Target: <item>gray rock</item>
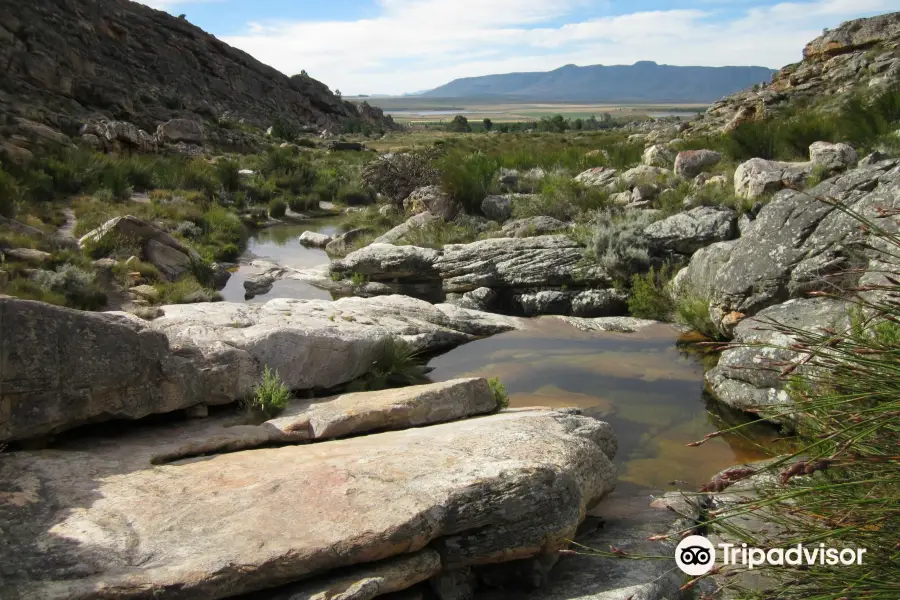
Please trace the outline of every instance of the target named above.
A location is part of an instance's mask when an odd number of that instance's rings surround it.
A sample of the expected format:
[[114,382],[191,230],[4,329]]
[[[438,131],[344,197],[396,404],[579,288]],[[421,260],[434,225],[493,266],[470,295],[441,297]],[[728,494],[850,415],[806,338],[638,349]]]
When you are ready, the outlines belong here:
[[491,289],[486,287],[482,287],[471,291],[461,295],[455,303],[459,307],[467,309],[488,312],[492,311],[496,307],[499,297],[497,293]]
[[5,352],[0,367],[0,441],[16,440],[62,431],[91,421],[135,418],[182,409],[199,404],[220,405],[246,397],[259,379],[265,365],[273,368],[290,389],[328,389],[366,374],[388,338],[400,338],[422,352],[444,349],[481,337],[522,327],[518,319],[428,303],[401,295],[367,299],[345,298],[334,302],[280,299],[261,304],[210,303],[162,307],[164,315],[149,323],[124,313],[87,313],[11,298],[0,298],[0,325]]
[[715,243],[700,249],[692,256],[688,266],[680,270],[672,280],[671,287],[674,296],[691,296],[701,298],[711,298],[716,289],[718,275],[723,267],[728,263],[735,248],[737,241]]
[[504,195],[491,195],[486,197],[482,202],[481,208],[484,215],[489,219],[496,221],[503,222],[507,220],[511,217],[513,204],[518,200],[531,197],[529,194],[506,194]]
[[617,170],[606,167],[596,167],[583,172],[575,177],[576,181],[586,186],[595,187],[603,187],[611,190],[615,188],[618,175]]
[[414,190],[403,202],[403,206],[407,213],[415,215],[426,212],[447,221],[453,220],[462,210],[462,206],[438,186],[428,186]]
[[712,243],[731,240],[737,233],[737,213],[730,208],[717,206],[701,206],[684,213],[680,213],[652,224],[645,228],[644,233],[653,248],[659,252],[669,251],[689,255]]
[[142,248],[142,258],[154,264],[168,279],[173,280],[192,269],[193,264],[201,261],[200,256],[192,249],[186,246],[172,236],[151,224],[132,216],[115,217],[79,239],[79,246],[103,246],[114,247],[118,241],[124,239]]
[[810,159],[814,166],[825,168],[828,173],[843,171],[856,165],[858,158],[857,152],[850,146],[844,143],[838,143],[834,144],[820,141],[812,144],[809,149],[810,155]]
[[326,234],[310,231],[304,231],[299,237],[299,243],[305,247],[323,248],[334,239],[332,236]]
[[[877,220],[888,229],[896,230],[896,224],[889,220],[878,218],[879,210],[893,210],[900,207],[900,161],[886,161],[870,167],[856,169],[826,181],[806,192],[784,191],[760,211],[752,228],[731,247],[728,256],[711,277],[704,286],[710,290],[711,309],[715,322],[720,323],[729,314],[753,315],[765,308],[792,298],[799,298],[811,291],[834,290],[836,286],[852,286],[884,270],[884,257],[874,250],[862,248],[861,244],[878,245],[860,230],[860,223],[847,214],[822,201],[817,197],[832,198],[868,218]],[[859,268],[870,275],[846,272],[851,268]]]
[[802,187],[812,171],[813,163],[794,163],[774,161],[754,158],[738,166],[734,176],[734,192],[739,196],[751,199],[774,193],[787,187],[796,188]]
[[612,282],[608,274],[599,267],[585,264],[583,260],[584,248],[564,235],[524,238],[492,238],[468,244],[447,245],[435,264],[446,292],[462,293],[482,287],[498,289],[539,287],[586,286],[610,287]]
[[354,273],[364,275],[374,281],[389,281],[397,279],[412,281],[427,281],[439,278],[435,265],[439,257],[439,251],[413,246],[396,246],[389,244],[375,243],[349,254],[345,258],[332,262],[331,269],[332,273],[347,274]]
[[531,237],[553,233],[567,228],[568,224],[554,218],[546,216],[537,216],[507,222],[503,225],[502,232],[508,236],[515,237]]
[[876,150],[865,157],[859,161],[859,167],[868,167],[874,165],[879,162],[886,160],[890,158],[887,154]]
[[473,600],[477,584],[477,580],[471,568],[467,568],[443,572],[432,577],[429,582],[431,588],[438,600]]
[[403,223],[393,228],[374,240],[372,244],[394,244],[404,240],[407,234],[409,234],[412,230],[421,228],[434,221],[440,220],[440,218],[427,211],[415,215],[408,219]]
[[513,297],[513,301],[515,308],[527,317],[552,314],[563,315],[569,314],[571,310],[571,294],[563,291],[553,290],[542,291],[518,294]]
[[644,165],[640,165],[623,173],[619,179],[622,183],[630,188],[643,183],[651,183],[655,184],[671,182],[674,178],[671,171],[663,168]]
[[350,252],[353,244],[358,240],[371,233],[371,230],[367,228],[356,228],[337,236],[325,246],[325,250],[329,257],[336,257],[343,256]]
[[560,319],[582,331],[589,332],[609,332],[632,333],[651,326],[664,324],[656,320],[641,319],[633,317],[615,317],[585,318],[561,316]]
[[674,168],[674,172],[678,175],[687,179],[692,179],[707,169],[718,164],[721,160],[721,154],[717,152],[703,149],[705,150],[688,150],[679,152],[675,160]]
[[578,317],[602,317],[622,315],[627,314],[627,293],[609,288],[608,290],[584,290],[580,291],[558,290],[549,290],[517,294],[512,297],[514,308],[526,316],[549,315],[574,315]]
[[[0,478],[13,486],[0,517],[4,538],[4,559],[14,555],[17,569],[5,574],[4,592],[18,598],[90,598],[101,588],[109,600],[166,595],[168,590],[190,590],[190,597],[216,599],[237,596],[302,579],[301,587],[341,576],[348,567],[374,568],[373,561],[404,557],[411,561],[424,548],[438,552],[443,573],[554,552],[566,546],[587,511],[615,488],[616,470],[611,461],[618,444],[609,425],[593,418],[547,410],[519,410],[475,419],[334,441],[230,453],[168,465],[151,465],[152,457],[223,426],[216,418],[145,429],[60,450],[8,453],[0,463]],[[411,582],[432,569],[409,569],[387,580]],[[89,572],[72,568],[89,559]]]
[[182,142],[190,144],[202,145],[205,140],[205,135],[201,124],[196,121],[185,119],[172,119],[165,123],[160,125],[157,130],[157,139],[162,143],[175,143]]
[[631,193],[630,204],[645,202],[650,202],[656,199],[660,193],[660,189],[657,185],[649,183],[642,183],[634,186]]
[[5,257],[5,260],[23,262],[35,265],[39,265],[48,261],[53,257],[50,253],[28,248],[14,248],[10,249],[0,250],[0,257]]
[[642,158],[642,163],[645,165],[665,168],[669,168],[673,166],[676,156],[676,152],[667,145],[654,145],[645,149]]
[[[778,423],[788,423],[793,420],[790,411],[792,404],[790,396],[784,389],[785,380],[779,375],[787,365],[800,359],[801,355],[789,348],[797,339],[790,335],[777,331],[776,323],[809,331],[830,327],[840,331],[848,326],[850,303],[828,298],[814,298],[793,300],[762,310],[756,316],[741,321],[734,330],[735,345],[723,351],[717,366],[705,373],[708,388],[716,399],[733,408],[762,415]],[[795,373],[802,374],[805,368],[801,366]]]

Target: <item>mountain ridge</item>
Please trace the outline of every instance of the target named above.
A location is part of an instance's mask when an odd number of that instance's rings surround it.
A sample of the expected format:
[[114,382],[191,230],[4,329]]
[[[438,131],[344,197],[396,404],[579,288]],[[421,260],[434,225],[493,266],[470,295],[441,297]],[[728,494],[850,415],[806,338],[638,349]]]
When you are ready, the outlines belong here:
[[492,97],[513,100],[579,101],[694,102],[712,102],[740,90],[769,80],[776,71],[765,67],[704,67],[661,65],[651,61],[639,61],[631,65],[598,65],[580,66],[569,64],[550,71],[517,72],[460,78],[421,94],[425,97],[456,98],[471,97]]

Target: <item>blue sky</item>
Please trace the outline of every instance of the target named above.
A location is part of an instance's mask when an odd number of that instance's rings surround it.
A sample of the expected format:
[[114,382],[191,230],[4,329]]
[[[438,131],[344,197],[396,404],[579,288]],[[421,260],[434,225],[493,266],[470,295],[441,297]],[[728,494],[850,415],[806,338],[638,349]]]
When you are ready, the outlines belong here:
[[900,0],[798,0],[791,2],[735,0],[192,0],[140,0],[144,3],[177,15],[183,13],[194,24],[289,75],[304,71],[347,95],[361,93],[403,93],[433,88],[456,78],[506,72],[549,70],[567,64],[631,64],[641,59],[676,65],[758,65],[777,68],[800,59],[803,46],[827,28],[849,19],[900,10]]

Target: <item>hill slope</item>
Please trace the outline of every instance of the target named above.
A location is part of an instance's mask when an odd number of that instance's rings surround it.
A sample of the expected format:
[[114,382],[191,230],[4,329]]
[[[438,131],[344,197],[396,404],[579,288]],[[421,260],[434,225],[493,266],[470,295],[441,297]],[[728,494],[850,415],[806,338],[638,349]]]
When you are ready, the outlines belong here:
[[833,104],[857,90],[872,90],[900,84],[900,11],[873,17],[849,21],[813,40],[804,49],[802,61],[785,67],[774,75],[771,83],[756,90],[747,90],[724,98],[712,105],[702,120],[693,123],[696,131],[706,131],[724,128],[731,129],[745,121],[765,116],[792,107],[825,104]]
[[216,119],[226,115],[267,127],[278,114],[298,124],[327,127],[356,118],[382,118],[377,114],[361,115],[352,104],[343,102],[319,82],[303,75],[290,78],[217,39],[187,21],[127,0],[0,0],[0,62],[5,70],[0,82],[0,115],[7,123],[17,117],[40,121],[71,135],[85,119],[108,118],[130,122],[150,131],[159,123],[175,117]]
[[774,71],[763,67],[683,67],[663,65],[645,61],[629,65],[606,66],[598,65],[582,67],[571,64],[549,72],[515,73],[458,79],[423,94],[427,97],[456,98],[504,98],[512,100],[592,102],[710,102],[760,82],[768,81]]

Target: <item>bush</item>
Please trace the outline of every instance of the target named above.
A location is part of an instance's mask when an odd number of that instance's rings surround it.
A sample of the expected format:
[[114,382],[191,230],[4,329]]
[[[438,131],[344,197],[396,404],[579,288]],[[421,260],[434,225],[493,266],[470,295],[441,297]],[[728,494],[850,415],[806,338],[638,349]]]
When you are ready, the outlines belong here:
[[447,131],[462,133],[471,132],[471,128],[466,117],[462,115],[456,115],[447,127]]
[[415,189],[439,183],[441,178],[441,172],[432,164],[433,155],[419,152],[413,152],[381,157],[368,163],[362,170],[362,179],[365,185],[386,196],[396,202],[401,202],[409,196]]
[[277,219],[284,217],[286,213],[287,208],[287,204],[282,198],[277,198],[272,200],[269,204],[269,213],[270,217]]
[[676,316],[676,321],[681,324],[689,327],[693,330],[702,334],[708,338],[716,340],[721,339],[721,335],[714,326],[709,310],[709,301],[700,297],[688,294],[683,294],[677,300],[675,304]]
[[481,203],[491,190],[499,165],[496,160],[480,152],[463,155],[454,151],[442,159],[440,164],[441,176],[441,187],[454,199],[460,202],[468,213],[476,213],[480,211]]
[[39,286],[45,290],[62,295],[66,301],[66,305],[84,310],[96,310],[104,306],[107,301],[106,295],[98,286],[95,279],[95,275],[74,265],[67,265],[59,266],[55,271],[37,270],[32,277],[33,281]]
[[284,115],[277,115],[274,120],[271,128],[272,136],[288,142],[293,142],[299,134],[299,129],[293,121]]
[[413,385],[427,382],[424,369],[419,359],[419,352],[406,342],[390,337],[385,340],[378,358],[373,365],[371,371],[364,377],[366,389],[384,389],[390,387]]
[[160,293],[160,304],[187,304],[220,301],[222,298],[218,292],[205,287],[192,275],[184,275],[177,281],[169,283],[160,283],[155,286]]
[[489,387],[497,403],[497,406],[500,411],[509,407],[509,397],[505,387],[498,378],[492,378],[488,380]]
[[311,211],[315,211],[319,209],[319,200],[310,196],[293,196],[288,203],[292,211],[300,213]]
[[637,274],[632,277],[632,284],[631,293],[628,299],[628,305],[630,313],[634,317],[664,321],[670,321],[675,309],[675,304],[667,289],[671,276],[672,269],[667,265],[657,270],[652,265],[646,274]]
[[280,378],[277,372],[266,366],[263,373],[261,381],[254,387],[253,395],[248,401],[247,405],[250,410],[267,418],[272,418],[285,409],[290,401],[290,391]]
[[241,186],[240,164],[235,161],[228,159],[221,159],[216,162],[215,167],[218,179],[223,188],[227,191],[233,192],[239,190]]
[[0,167],[0,216],[10,217],[15,214],[18,202],[20,198],[20,190],[17,181],[9,174]]
[[620,217],[609,211],[597,213],[592,222],[593,232],[593,257],[615,277],[622,281],[629,281],[633,273],[646,271],[651,263],[648,241],[642,231],[652,222],[652,218],[639,211],[627,211]]

